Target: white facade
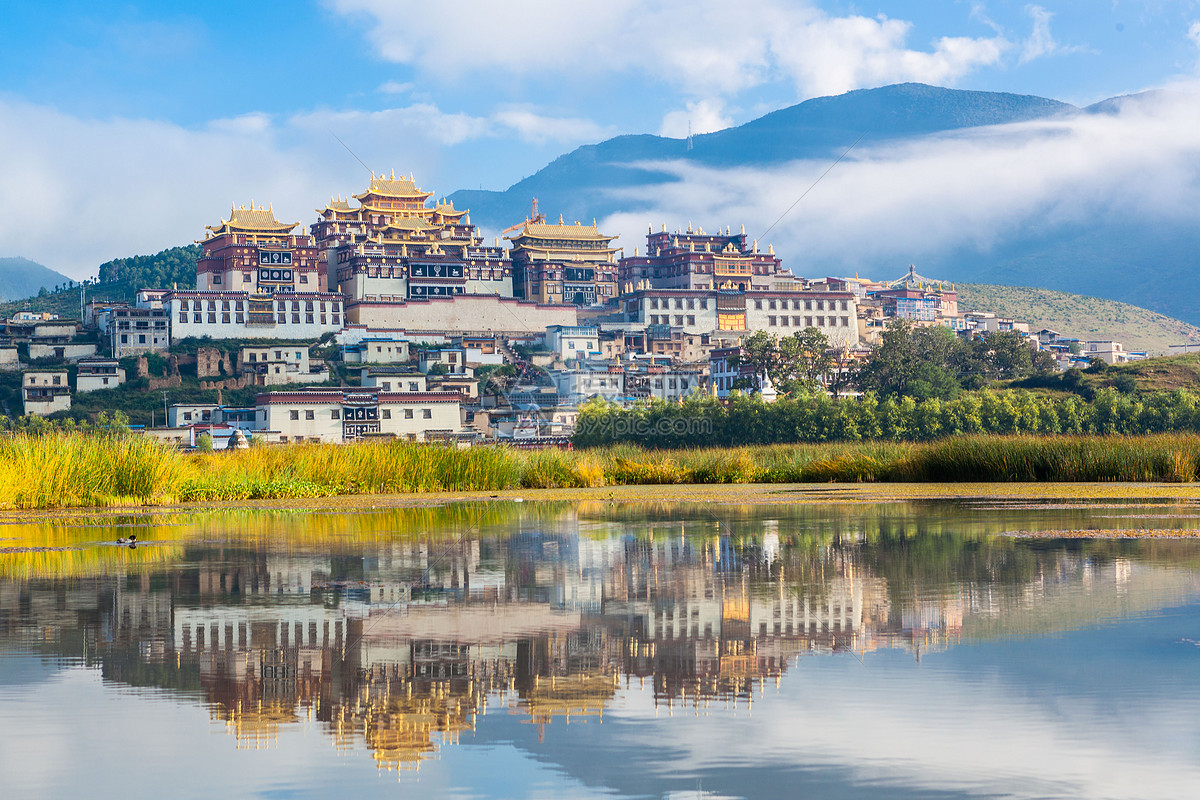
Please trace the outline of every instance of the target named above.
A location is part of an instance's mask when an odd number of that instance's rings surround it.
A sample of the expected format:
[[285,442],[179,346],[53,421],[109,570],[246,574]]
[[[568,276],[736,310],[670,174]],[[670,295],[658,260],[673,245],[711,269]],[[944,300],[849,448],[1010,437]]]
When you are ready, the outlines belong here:
[[19,362],[18,351],[16,347],[0,347],[0,370],[5,370],[7,371],[19,369]]
[[460,396],[455,393],[403,393],[348,389],[313,389],[305,391],[275,392],[259,395],[256,401],[256,428],[278,431],[278,441],[282,443],[309,442],[341,443],[367,437],[386,436],[424,442],[432,434],[455,434],[461,431]]
[[327,333],[336,333],[343,325],[342,297],[336,294],[322,293],[283,293],[268,297],[253,296],[242,292],[221,292],[177,291],[166,294],[164,301],[169,308],[172,340],[207,337],[215,339],[276,339],[314,341]]
[[167,424],[169,428],[181,428],[198,424],[216,424],[219,420],[219,406],[215,404],[174,404],[168,407]]
[[576,406],[593,397],[599,397],[613,403],[625,395],[624,373],[618,370],[569,369],[571,370],[556,370],[551,373],[560,398],[563,403]]
[[314,365],[310,360],[308,347],[302,343],[291,345],[253,346],[243,347],[238,353],[238,373],[255,376],[254,384],[267,386],[297,383],[321,383],[329,380],[329,369],[322,361]]
[[135,307],[114,307],[101,312],[98,327],[108,335],[111,355],[115,358],[154,352],[166,352],[170,344],[170,322],[167,314],[155,296],[139,297],[139,301],[148,305]]
[[427,373],[437,365],[444,367],[447,374],[458,375],[467,374],[468,370],[465,350],[461,348],[444,348],[442,349],[425,349],[420,351],[418,362],[418,368],[423,373]]
[[31,360],[47,358],[61,360],[74,361],[95,356],[98,347],[94,344],[86,343],[45,344],[30,342],[29,347],[29,356]]
[[597,357],[600,353],[598,328],[587,326],[552,326],[547,329],[546,341],[548,348],[564,361],[582,358]]
[[782,293],[758,296],[749,294],[746,299],[746,329],[753,331],[761,330],[786,336],[813,326],[825,334],[834,346],[853,347],[858,345],[857,302],[853,295],[824,292]]
[[403,339],[395,339],[384,336],[378,337],[366,337],[353,344],[343,345],[342,350],[344,361],[348,363],[375,363],[390,364],[407,363],[410,357],[409,342]]
[[1129,360],[1128,355],[1124,350],[1121,343],[1113,341],[1088,341],[1082,344],[1082,355],[1089,359],[1100,359],[1110,365],[1125,363]]
[[61,411],[69,410],[71,406],[71,397],[68,382],[68,374],[66,370],[56,371],[28,371],[22,377],[22,395],[25,415],[46,415]]
[[378,369],[364,368],[361,372],[361,386],[365,388],[373,388],[388,392],[424,392],[428,390],[428,380],[426,375],[420,372],[412,371],[401,371],[394,369]]
[[114,388],[124,383],[126,375],[116,359],[106,359],[97,358],[80,360],[76,378],[76,391],[81,393],[103,389]]
[[647,325],[660,325],[678,328],[690,333],[701,333],[715,331],[718,327],[717,303],[714,295],[710,292],[681,290],[677,291],[662,291],[640,292],[634,300],[636,311],[632,320]]

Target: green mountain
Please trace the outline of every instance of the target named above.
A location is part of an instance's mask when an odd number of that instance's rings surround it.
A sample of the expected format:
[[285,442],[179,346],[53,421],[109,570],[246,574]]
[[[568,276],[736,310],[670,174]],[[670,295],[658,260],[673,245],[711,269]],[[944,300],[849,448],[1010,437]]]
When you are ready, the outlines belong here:
[[[470,208],[472,221],[497,230],[525,219],[533,196],[547,216],[579,220],[601,219],[617,212],[636,214],[649,210],[658,186],[665,187],[679,178],[659,165],[669,163],[732,170],[773,165],[800,159],[830,162],[865,134],[872,146],[888,142],[908,144],[951,131],[1032,120],[1119,114],[1125,106],[1158,99],[1147,95],[1112,99],[1083,108],[1040,97],[945,89],[917,84],[904,84],[813,99],[730,129],[694,137],[693,142],[650,135],[623,136],[573,150],[504,191],[459,191],[450,196],[459,208]],[[923,274],[954,281],[1039,287],[1131,303],[1189,323],[1200,324],[1200,285],[1194,279],[1200,247],[1200,232],[1188,203],[1180,202],[1166,212],[1130,212],[1126,206],[1099,198],[1093,211],[1073,216],[1030,207],[1003,228],[1003,235],[976,238],[971,230],[913,245],[873,246],[866,261],[851,243],[822,257],[801,251],[784,253],[785,264],[808,276],[884,273],[914,262]],[[1165,190],[1200,194],[1200,170],[1191,162],[1179,164],[1177,179]],[[1155,197],[1161,188],[1150,183],[1128,187],[1127,195]],[[1021,129],[995,131],[1019,151]],[[1086,199],[1064,185],[1063,202],[1068,209]],[[771,220],[740,220],[759,229]]]
[[0,257],[0,300],[14,300],[37,295],[42,288],[50,290],[65,284],[72,284],[73,280],[63,274],[28,259],[20,257]]
[[690,150],[686,140],[649,135],[626,135],[575,149],[504,191],[461,190],[449,196],[458,208],[469,208],[473,222],[492,228],[504,228],[527,217],[531,197],[538,197],[543,212],[582,220],[602,217],[620,211],[638,211],[621,189],[671,181],[673,176],[643,165],[647,162],[680,161],[711,167],[755,166],[809,158],[826,159],[842,151],[866,133],[874,143],[972,127],[1024,121],[1080,111],[1072,105],[1036,96],[948,89],[909,83],[808,100],[730,129],[694,136]]

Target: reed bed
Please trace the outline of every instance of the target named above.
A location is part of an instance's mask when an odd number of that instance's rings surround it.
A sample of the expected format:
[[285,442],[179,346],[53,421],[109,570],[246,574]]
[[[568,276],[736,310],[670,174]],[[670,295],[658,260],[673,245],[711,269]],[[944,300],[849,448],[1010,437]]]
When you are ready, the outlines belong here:
[[1200,474],[1200,435],[1164,434],[1145,436],[959,436],[926,443],[871,442],[836,444],[771,445],[683,450],[650,450],[627,444],[575,451],[525,451],[499,446],[464,449],[396,441],[340,445],[311,444],[187,455],[137,436],[99,436],[74,433],[39,436],[16,435],[0,440],[0,507],[24,509],[204,501],[298,498],[366,494],[686,484],[858,482],[967,482],[1072,481],[1195,482]]

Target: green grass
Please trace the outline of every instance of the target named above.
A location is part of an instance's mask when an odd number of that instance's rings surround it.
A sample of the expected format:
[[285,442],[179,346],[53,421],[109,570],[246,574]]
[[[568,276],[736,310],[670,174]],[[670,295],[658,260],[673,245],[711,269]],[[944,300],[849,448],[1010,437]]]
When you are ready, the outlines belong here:
[[0,507],[31,509],[176,502],[298,498],[386,493],[425,493],[643,485],[744,483],[1121,481],[1194,482],[1200,474],[1200,436],[1189,434],[1138,436],[961,436],[928,443],[868,443],[788,445],[660,451],[624,445],[578,451],[523,451],[500,446],[464,449],[395,441],[346,445],[300,445],[187,455],[137,436],[103,436],[74,433],[38,436],[16,435],[0,440]]

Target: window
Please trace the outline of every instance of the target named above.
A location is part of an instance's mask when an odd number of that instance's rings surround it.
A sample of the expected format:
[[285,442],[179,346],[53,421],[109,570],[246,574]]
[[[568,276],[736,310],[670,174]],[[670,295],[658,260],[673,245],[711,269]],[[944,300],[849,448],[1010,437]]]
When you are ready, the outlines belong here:
[[179,323],[186,323],[188,319],[188,316],[186,312],[182,312],[178,314],[179,318]]
[[791,319],[794,319],[792,323],[794,327],[801,327],[801,318],[798,316],[796,316]]
[[60,385],[61,381],[61,380],[60,376],[56,375],[52,377],[52,384],[55,385]]
[[289,413],[289,418],[292,420],[299,420],[299,410],[291,410]]
[[768,325],[771,326],[776,326],[776,319],[778,319],[774,316],[769,316],[768,319]]
[[302,273],[299,277],[299,282],[302,284],[307,284],[308,282],[308,276]]
[[432,414],[430,409],[422,409],[422,419],[431,419]]
[[695,325],[695,316],[693,315],[687,315],[687,324],[690,325]]
[[409,381],[409,391],[419,391],[419,383],[414,381]]
[[213,283],[216,284],[221,284],[222,282],[222,278],[220,274],[214,274],[213,279]]
[[202,313],[193,313],[193,317],[192,322],[198,324],[202,322]]
[[391,419],[391,409],[383,409],[382,412],[382,419]]
[[413,409],[404,409],[404,419],[413,419]]
[[139,336],[139,344],[145,344],[146,338],[144,334],[140,335]]
[[813,327],[813,316],[804,316],[805,323],[805,327]]
[[315,414],[314,410],[305,410],[305,420],[315,420]]
[[382,387],[384,391],[391,391],[391,386],[390,382],[389,382],[384,381]]
[[207,318],[208,323],[216,324],[216,312],[208,312]]
[[331,411],[331,420],[340,420],[340,410],[335,409]]
[[760,300],[756,300],[754,301],[755,305],[755,309],[758,310],[762,310],[762,301]]
[[128,335],[126,334],[121,334],[121,343],[123,344],[127,344],[128,342]]

